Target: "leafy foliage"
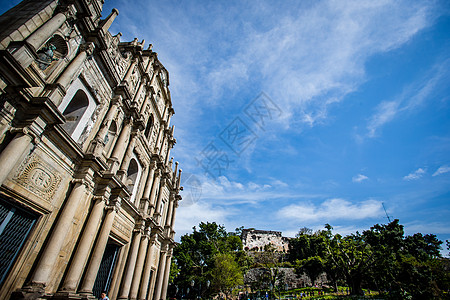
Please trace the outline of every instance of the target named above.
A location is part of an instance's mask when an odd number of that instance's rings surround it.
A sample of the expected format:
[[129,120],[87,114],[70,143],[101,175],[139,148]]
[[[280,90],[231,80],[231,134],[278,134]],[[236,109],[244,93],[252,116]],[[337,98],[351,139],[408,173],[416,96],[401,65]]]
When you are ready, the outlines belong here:
[[442,242],[437,239],[435,235],[417,233],[410,236],[404,236],[403,225],[400,225],[398,219],[386,224],[377,224],[362,233],[357,232],[343,237],[338,234],[332,234],[332,227],[327,224],[324,230],[314,233],[306,228],[302,228],[296,238],[290,241],[290,260],[295,263],[297,273],[306,273],[314,281],[321,272],[326,272],[328,277],[336,288],[338,281],[343,280],[351,289],[353,295],[363,295],[363,286],[372,289],[387,291],[393,298],[431,299],[442,298],[445,291],[449,289],[449,283],[448,260],[442,259],[440,252]]
[[[228,233],[224,227],[213,222],[202,223],[197,227],[193,227],[193,233],[182,236],[181,241],[174,249],[174,257],[175,265],[171,267],[178,270],[172,284],[177,287],[178,292],[188,298],[203,297],[226,290],[230,285],[235,286],[242,284],[243,271],[247,270],[251,264],[251,260],[242,249],[242,242],[239,236]],[[219,280],[219,274],[224,277]]]

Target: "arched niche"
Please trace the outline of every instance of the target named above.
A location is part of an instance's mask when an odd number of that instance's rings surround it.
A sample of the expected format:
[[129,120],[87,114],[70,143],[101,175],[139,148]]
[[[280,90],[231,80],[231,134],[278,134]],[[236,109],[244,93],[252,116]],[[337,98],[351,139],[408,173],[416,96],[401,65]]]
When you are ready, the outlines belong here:
[[106,134],[104,142],[105,144],[104,151],[107,155],[108,154],[110,149],[116,138],[118,134],[117,131],[117,124],[115,120],[112,120],[112,121],[108,129],[107,136]]
[[51,73],[64,57],[66,57],[68,53],[68,47],[66,42],[62,36],[55,35],[47,41],[37,52],[38,57],[36,61],[37,67],[47,75]]
[[130,201],[130,202],[134,203],[138,189],[140,179],[142,172],[142,168],[135,154],[133,154],[133,156],[130,161],[127,171],[127,178],[125,183],[127,188],[131,194]]
[[144,134],[149,142],[152,133],[154,122],[153,114],[150,114],[149,118],[147,122],[147,126],[146,126]]

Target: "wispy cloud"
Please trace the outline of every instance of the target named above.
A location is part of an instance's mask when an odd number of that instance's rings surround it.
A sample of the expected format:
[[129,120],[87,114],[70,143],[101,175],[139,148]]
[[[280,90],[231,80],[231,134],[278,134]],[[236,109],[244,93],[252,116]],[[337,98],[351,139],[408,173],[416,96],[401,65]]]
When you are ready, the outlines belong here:
[[420,168],[415,171],[403,177],[403,179],[408,181],[420,179],[426,172],[424,169]]
[[367,126],[367,137],[372,138],[378,135],[381,128],[386,124],[392,121],[402,113],[413,111],[418,108],[428,99],[432,99],[431,95],[439,85],[447,81],[449,73],[450,59],[445,59],[440,61],[429,70],[429,72],[419,79],[406,87],[401,95],[390,101],[383,101],[377,106],[376,111],[369,120]]
[[229,217],[237,213],[228,207],[225,208],[215,205],[214,206],[207,202],[200,201],[200,202],[191,203],[190,205],[184,206],[181,200],[181,204],[177,211],[175,226],[175,231],[177,232],[177,236],[180,236],[192,231],[192,227],[199,224],[201,222],[215,222],[219,224],[223,224]]
[[322,197],[324,195],[314,194],[303,194],[288,188],[287,184],[279,180],[273,180],[266,183],[256,183],[251,181],[243,183],[230,180],[225,176],[221,176],[216,180],[212,180],[209,178],[200,176],[202,195],[198,198],[204,201],[209,201],[215,204],[227,206],[239,204],[255,204],[276,199],[308,199]]
[[[238,2],[224,4],[212,2],[207,5],[186,4],[140,5],[141,14],[126,12],[141,21],[143,25],[133,30],[134,35],[149,36],[143,30],[150,30],[155,47],[163,56],[163,63],[168,64],[173,82],[172,96],[189,101],[177,101],[177,108],[200,111],[204,105],[240,105],[243,97],[233,97],[251,86],[265,90],[271,95],[276,96],[291,113],[284,116],[297,118],[288,120],[293,126],[301,124],[314,125],[327,117],[329,105],[340,101],[365,81],[365,61],[374,54],[393,50],[406,43],[419,32],[430,25],[439,14],[433,3],[400,1],[360,1],[350,2],[328,1],[310,3],[290,1],[275,6],[268,1]],[[183,120],[182,126],[189,126],[188,120]],[[227,99],[228,104],[223,102],[224,95]],[[118,27],[122,20],[118,18]]]
[[321,221],[325,222],[329,220],[361,220],[361,219],[377,217],[382,213],[382,205],[380,201],[372,200],[363,201],[359,203],[355,204],[343,199],[336,198],[327,200],[318,205],[311,203],[302,203],[289,205],[279,210],[278,213],[279,218],[285,218],[301,222],[309,221],[309,222],[321,220]]
[[432,176],[436,176],[450,172],[450,167],[446,165],[442,165],[444,166],[439,167],[433,174]]
[[352,179],[353,182],[357,182],[358,183],[369,179],[368,177],[362,174],[357,174],[359,175],[354,176]]
[[419,232],[425,234],[429,233],[438,234],[443,234],[447,235],[450,234],[450,224],[447,222],[432,222],[416,221],[412,221],[414,222],[406,223],[405,226],[405,230],[407,235],[411,235]]

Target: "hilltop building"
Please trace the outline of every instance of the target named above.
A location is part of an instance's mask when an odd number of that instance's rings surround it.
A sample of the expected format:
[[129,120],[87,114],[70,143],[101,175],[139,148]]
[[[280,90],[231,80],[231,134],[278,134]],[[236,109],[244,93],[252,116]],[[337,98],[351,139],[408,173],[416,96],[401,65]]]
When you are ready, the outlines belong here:
[[175,211],[180,200],[180,170],[170,157],[170,150],[175,145],[174,127],[169,125],[174,112],[169,91],[169,74],[150,47],[144,49],[144,41],[120,42],[120,33],[114,37],[108,30],[119,11],[114,10],[104,19],[101,15],[104,0],[26,0],[0,16],[0,299],[96,299],[105,289],[110,299],[165,299],[173,247]]
[[252,228],[250,229],[243,229],[241,235],[241,239],[245,250],[256,251],[264,251],[266,247],[270,246],[275,250],[279,252],[285,252],[285,253],[289,251],[289,238],[283,237],[281,232],[276,231],[272,231],[258,230]]

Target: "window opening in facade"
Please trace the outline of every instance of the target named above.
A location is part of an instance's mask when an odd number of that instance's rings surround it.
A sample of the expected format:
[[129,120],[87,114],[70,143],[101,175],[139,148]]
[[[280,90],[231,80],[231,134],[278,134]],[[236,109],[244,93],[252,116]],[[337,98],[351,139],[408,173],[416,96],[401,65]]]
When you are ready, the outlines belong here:
[[12,266],[23,245],[38,217],[18,207],[9,204],[0,197],[0,286],[1,286]]
[[147,123],[147,125],[144,133],[148,141],[150,141],[151,136],[154,122],[153,116],[154,115],[150,114],[149,119]]
[[78,90],[64,111],[63,114],[66,120],[66,122],[62,126],[70,135],[74,132],[77,126],[89,105],[89,101],[84,91]]
[[105,250],[97,275],[94,285],[93,290],[93,295],[98,298],[103,291],[109,292],[111,282],[118,255],[120,250],[120,246],[114,243],[107,243]]

